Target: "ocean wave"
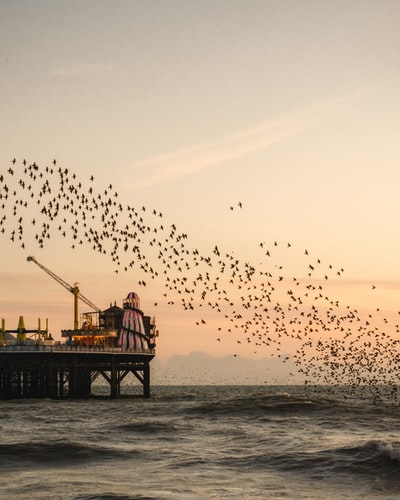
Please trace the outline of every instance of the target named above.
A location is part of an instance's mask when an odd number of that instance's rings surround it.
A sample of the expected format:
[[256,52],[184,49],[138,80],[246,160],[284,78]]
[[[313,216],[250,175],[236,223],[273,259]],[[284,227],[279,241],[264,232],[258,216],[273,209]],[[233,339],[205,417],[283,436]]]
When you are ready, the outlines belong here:
[[141,434],[152,435],[156,434],[159,435],[166,435],[167,438],[170,433],[174,434],[179,431],[178,427],[170,423],[157,421],[134,421],[125,424],[119,425],[117,429],[127,432],[136,432]]
[[191,414],[210,415],[241,415],[257,416],[276,413],[282,414],[323,411],[331,411],[338,407],[342,407],[343,403],[333,400],[312,398],[305,396],[296,396],[284,393],[280,395],[269,395],[245,397],[236,398],[219,401],[213,401],[192,407],[187,411]]
[[98,494],[80,495],[72,497],[75,500],[154,500],[155,498],[159,499],[159,496],[155,497],[156,496],[140,495],[124,495],[109,493],[102,494]]
[[283,453],[272,452],[267,454],[253,453],[238,458],[232,457],[226,457],[222,458],[223,465],[244,470],[254,471],[277,470],[281,472],[305,474],[310,477],[317,478],[335,477],[338,479],[342,476],[362,476],[371,479],[379,477],[394,483],[400,488],[400,441],[387,441],[371,440],[359,445],[312,451],[303,451],[295,450]]
[[399,475],[398,479],[400,483],[400,441],[395,441],[391,442],[387,441],[371,440],[361,445],[353,447],[348,447],[340,448],[334,451],[335,460],[337,464],[337,468],[351,467],[352,471],[368,474],[379,471],[395,472]]
[[17,463],[19,465],[24,464],[44,466],[88,462],[99,460],[110,459],[114,460],[128,456],[131,456],[134,452],[99,446],[57,441],[51,441],[47,442],[31,442],[7,444],[0,444],[0,466],[5,466]]

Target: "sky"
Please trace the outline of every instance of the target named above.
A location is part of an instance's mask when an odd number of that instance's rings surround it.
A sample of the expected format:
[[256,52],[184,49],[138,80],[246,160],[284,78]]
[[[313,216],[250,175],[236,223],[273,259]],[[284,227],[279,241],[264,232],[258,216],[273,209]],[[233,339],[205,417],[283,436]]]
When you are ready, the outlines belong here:
[[[286,281],[293,275],[306,280],[311,262],[340,271],[329,276],[329,296],[384,324],[397,322],[398,308],[400,234],[398,228],[400,169],[400,65],[399,2],[395,0],[297,1],[264,0],[134,1],[2,1],[0,7],[0,164],[2,173],[23,162],[51,165],[53,159],[88,184],[91,174],[98,193],[112,185],[122,204],[162,212],[165,225],[173,224],[188,236],[187,247],[211,255],[216,245],[222,252],[266,271],[284,266]],[[20,314],[24,315],[27,329],[36,327],[38,317],[49,319],[50,329],[57,338],[60,329],[73,327],[73,296],[27,259],[29,254],[71,284],[79,281],[81,292],[102,309],[121,301],[131,291],[138,292],[144,313],[155,316],[160,334],[156,351],[160,360],[201,351],[211,356],[241,355],[255,358],[271,356],[268,347],[255,348],[253,343],[238,343],[239,336],[216,341],[216,311],[188,312],[163,302],[165,283],[160,279],[141,287],[139,270],[116,274],[114,262],[86,247],[76,249],[56,235],[41,249],[32,237],[21,249],[5,232],[2,236],[2,260],[0,266],[0,313],[9,328],[15,328]],[[267,248],[275,251],[272,259],[265,258]],[[326,271],[321,272],[314,283],[320,284]],[[195,325],[208,313],[206,325]]]

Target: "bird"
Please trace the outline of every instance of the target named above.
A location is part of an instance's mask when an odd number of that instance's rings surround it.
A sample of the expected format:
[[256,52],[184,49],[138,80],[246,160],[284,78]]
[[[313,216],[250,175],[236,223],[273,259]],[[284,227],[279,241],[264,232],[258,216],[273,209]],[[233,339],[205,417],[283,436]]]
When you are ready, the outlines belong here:
[[[10,166],[0,170],[0,197],[3,210],[0,233],[8,244],[17,244],[23,249],[36,245],[41,249],[46,247],[51,239],[62,238],[76,252],[83,247],[100,254],[110,263],[110,271],[117,273],[137,272],[137,284],[141,287],[150,286],[154,279],[160,281],[164,289],[154,306],[163,301],[168,306],[198,313],[196,324],[204,326],[198,332],[212,330],[212,323],[203,315],[206,309],[222,323],[215,329],[217,341],[223,344],[230,335],[238,334],[235,344],[238,350],[251,343],[258,351],[265,348],[268,355],[289,362],[283,351],[283,345],[292,344],[294,352],[291,358],[306,379],[330,383],[397,383],[398,337],[400,326],[391,324],[389,317],[383,318],[384,333],[375,324],[375,315],[382,314],[379,308],[363,317],[356,308],[341,303],[327,291],[332,279],[341,279],[344,270],[341,266],[325,265],[323,259],[305,259],[303,273],[288,276],[283,264],[276,261],[284,250],[274,239],[272,252],[264,241],[258,245],[262,250],[259,264],[237,258],[232,250],[225,250],[219,242],[210,246],[208,251],[192,245],[189,235],[179,229],[175,223],[169,224],[158,207],[142,207],[138,209],[125,202],[109,182],[106,187],[96,186],[93,175],[83,180],[78,173],[63,167],[54,158],[52,168],[22,161],[22,170],[12,158]],[[292,256],[297,249],[293,239],[287,246]],[[304,254],[309,257],[309,249],[304,249]]]

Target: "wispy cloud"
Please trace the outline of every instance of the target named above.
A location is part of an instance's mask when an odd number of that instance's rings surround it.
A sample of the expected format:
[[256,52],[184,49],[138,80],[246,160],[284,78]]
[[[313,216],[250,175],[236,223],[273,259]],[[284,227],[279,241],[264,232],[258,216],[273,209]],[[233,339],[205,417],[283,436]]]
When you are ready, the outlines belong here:
[[84,63],[80,62],[54,68],[50,71],[53,75],[67,77],[95,76],[103,75],[112,71],[112,64],[94,63]]
[[333,99],[303,110],[297,111],[266,122],[259,125],[225,137],[213,142],[197,145],[146,159],[137,163],[136,167],[147,174],[145,178],[124,186],[129,189],[138,189],[152,186],[158,183],[190,175],[203,170],[218,166],[228,161],[239,159],[266,148],[275,143],[308,128],[316,126],[329,120],[335,110],[341,107],[351,97]]

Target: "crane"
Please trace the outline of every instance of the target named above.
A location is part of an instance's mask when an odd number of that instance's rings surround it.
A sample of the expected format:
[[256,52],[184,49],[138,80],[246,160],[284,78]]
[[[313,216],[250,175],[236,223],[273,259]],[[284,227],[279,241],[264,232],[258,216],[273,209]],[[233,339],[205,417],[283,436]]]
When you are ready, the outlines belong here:
[[54,279],[71,293],[74,295],[74,330],[79,330],[78,313],[78,298],[85,303],[95,311],[99,313],[102,310],[99,308],[83,295],[79,291],[78,283],[74,283],[74,286],[72,286],[65,281],[50,270],[42,264],[37,261],[35,257],[31,256],[28,256],[26,261],[33,262],[37,265]]

